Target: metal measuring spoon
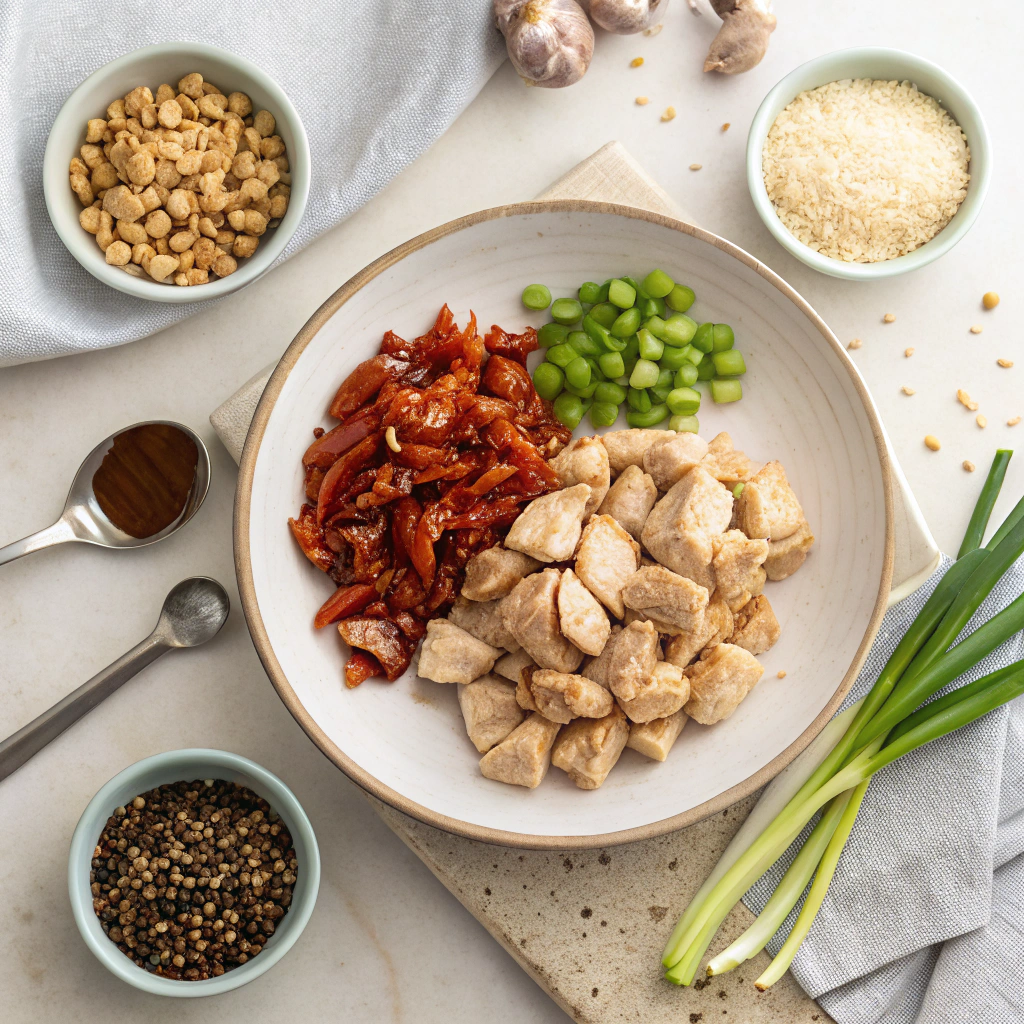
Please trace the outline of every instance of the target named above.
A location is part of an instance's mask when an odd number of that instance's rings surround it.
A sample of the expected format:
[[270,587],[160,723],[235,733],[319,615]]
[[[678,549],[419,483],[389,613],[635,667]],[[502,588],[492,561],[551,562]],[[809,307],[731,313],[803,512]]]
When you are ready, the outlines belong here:
[[167,595],[156,627],[149,636],[112,664],[75,690],[23,728],[0,743],[0,781],[10,775],[40,750],[140,671],[169,650],[199,646],[214,637],[227,619],[230,607],[228,595],[219,583],[207,577],[194,577],[180,582]]
[[[176,531],[191,519],[202,504],[210,483],[210,455],[200,437],[186,426],[170,421],[144,421],[125,428],[107,438],[94,448],[79,468],[71,488],[61,517],[52,526],[6,546],[0,548],[0,565],[32,552],[58,544],[75,541],[115,548],[142,547],[163,539]],[[141,539],[129,535],[111,523],[100,507],[93,490],[93,477],[117,436],[128,430],[152,423],[160,423],[177,428],[193,440],[197,449],[197,464],[192,487],[183,510],[176,520],[160,532]]]

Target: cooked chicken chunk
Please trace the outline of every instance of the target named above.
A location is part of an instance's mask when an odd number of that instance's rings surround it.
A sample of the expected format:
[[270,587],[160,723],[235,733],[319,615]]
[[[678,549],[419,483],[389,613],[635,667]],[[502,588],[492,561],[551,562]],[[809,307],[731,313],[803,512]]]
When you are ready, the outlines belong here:
[[685,475],[655,506],[645,524],[641,538],[643,546],[663,565],[711,591],[715,588],[711,562],[713,554],[712,538],[726,531],[731,518],[733,502],[732,494],[701,467],[697,466]]
[[584,511],[584,518],[597,510],[608,492],[610,483],[610,470],[607,450],[598,437],[583,437],[574,441],[551,461],[550,465],[558,475],[561,487],[568,488],[581,483],[586,484],[592,489]]
[[765,564],[765,568],[768,579],[775,581],[783,580],[797,571],[802,565],[815,539],[805,519],[795,532],[782,540],[770,540],[768,554]]
[[630,465],[625,468],[612,485],[598,510],[599,514],[612,516],[635,540],[639,540],[643,526],[657,499],[657,489],[652,478],[637,465]]
[[706,456],[708,451],[708,443],[693,432],[682,432],[648,448],[643,457],[643,468],[651,476],[659,491],[667,491]]
[[605,433],[600,439],[608,451],[611,472],[616,475],[622,472],[630,465],[642,466],[644,453],[652,445],[663,442],[669,437],[674,436],[674,432],[657,429],[644,429],[635,428]]
[[540,568],[541,563],[526,554],[497,546],[485,550],[472,557],[466,565],[466,576],[461,595],[469,600],[482,602],[500,599],[507,595],[520,580]]
[[579,484],[541,496],[533,500],[514,522],[505,539],[506,547],[529,555],[543,562],[565,561],[571,558],[580,539],[582,518],[591,498],[591,488],[586,484]]
[[639,567],[640,547],[614,519],[606,515],[591,516],[582,534],[582,538],[576,553],[575,572],[584,585],[618,618],[623,617],[624,607],[621,595],[622,589]]
[[504,739],[524,720],[525,716],[516,699],[516,689],[513,684],[490,673],[468,684],[460,685],[458,689],[459,704],[462,711],[468,736],[480,753],[485,753]]
[[658,662],[659,639],[657,630],[651,622],[632,622],[621,630],[612,634],[601,656],[584,667],[583,674],[611,690],[614,695],[623,700],[631,700],[639,694],[651,677]]
[[712,539],[713,555],[712,564],[715,576],[716,588],[734,612],[746,604],[750,597],[762,593],[766,576],[763,564],[768,554],[768,542],[762,539],[750,540],[741,530],[730,530]]
[[421,677],[440,683],[470,683],[491,671],[497,658],[502,654],[501,650],[478,639],[460,627],[446,619],[434,619],[427,623],[427,630],[421,646],[417,671]]
[[619,699],[618,703],[632,722],[643,723],[673,715],[685,705],[690,695],[690,683],[681,668],[666,661],[659,661],[639,692],[630,700]]
[[743,648],[754,655],[762,654],[771,648],[779,638],[781,630],[777,619],[767,597],[762,594],[753,598],[736,613],[733,633],[728,639],[729,643]]
[[518,651],[504,655],[495,662],[493,671],[514,683],[518,683],[522,669],[529,667],[533,669],[537,667],[528,653],[520,648]]
[[688,666],[701,651],[726,640],[734,630],[734,616],[725,600],[716,591],[711,597],[705,610],[704,617],[697,629],[671,636],[665,645],[665,660],[681,668]]
[[481,772],[485,777],[497,781],[533,789],[543,781],[551,761],[551,749],[560,728],[559,724],[551,721],[538,714],[532,714],[502,741],[482,757],[479,763]]
[[543,669],[535,670],[525,669],[516,692],[516,699],[522,708],[537,711],[550,720],[565,724],[577,717],[600,718],[608,714],[614,702],[611,692],[597,683],[580,675],[556,672]]
[[523,579],[501,603],[501,613],[505,626],[517,641],[540,667],[573,673],[583,659],[583,653],[562,635],[559,626],[557,599],[560,574],[556,569],[546,569]]
[[761,468],[746,484],[739,498],[739,526],[748,537],[775,540],[782,540],[797,532],[805,521],[803,511],[787,480],[784,468],[778,461],[771,461]]
[[480,602],[471,601],[459,596],[455,601],[447,619],[491,646],[502,648],[510,652],[516,652],[520,647],[512,635],[505,627],[501,617],[499,600]]
[[741,647],[728,643],[722,643],[705,652],[701,659],[685,670],[690,682],[690,695],[684,709],[688,716],[705,725],[710,725],[729,717],[758,681],[764,670],[755,657]]
[[558,591],[557,604],[561,633],[587,655],[599,655],[603,649],[610,633],[610,624],[606,613],[600,604],[570,568],[562,572]]
[[748,481],[756,470],[756,465],[742,452],[735,449],[730,435],[726,432],[721,432],[709,442],[707,454],[700,464],[709,474],[732,489],[737,483]]
[[700,627],[709,598],[707,589],[660,565],[639,568],[623,589],[621,598],[627,607],[639,612],[652,621],[659,631],[671,634],[692,632]]
[[631,724],[626,746],[653,760],[665,761],[674,743],[682,731],[688,719],[684,711],[680,710],[670,716],[653,720],[649,722]]
[[555,743],[551,759],[553,764],[567,773],[572,781],[581,789],[592,790],[598,788],[605,780],[619,758],[628,738],[629,728],[626,717],[617,706],[613,706],[609,714],[601,719],[578,718],[564,728]]

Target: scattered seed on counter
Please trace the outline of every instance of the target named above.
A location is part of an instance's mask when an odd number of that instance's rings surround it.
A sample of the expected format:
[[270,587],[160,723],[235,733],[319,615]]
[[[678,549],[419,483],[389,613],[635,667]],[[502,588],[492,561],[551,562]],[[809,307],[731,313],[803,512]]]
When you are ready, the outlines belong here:
[[1012,368],[1014,364],[1014,361],[1004,358],[1000,358],[996,360],[998,365],[1003,368]]
[[984,415],[979,413],[976,417],[976,422],[978,427],[984,429],[987,425],[987,419]]
[[916,390],[912,387],[908,385],[901,386],[902,393],[909,396],[915,394]]
[[863,346],[863,341],[858,338],[854,338],[849,342],[847,348],[853,350],[858,349]]
[[972,399],[970,395],[963,389],[958,389],[956,393],[956,398],[964,407],[971,411],[976,411],[979,407],[978,403]]
[[636,105],[643,106],[647,105],[650,101],[648,96],[637,96],[635,100]]
[[995,292],[991,291],[985,293],[982,298],[982,304],[985,309],[988,310],[994,309],[1000,302],[1000,296]]
[[721,125],[721,131],[724,132],[728,131],[731,126],[731,122],[726,122]]
[[146,792],[115,811],[105,825],[94,850],[90,878],[94,910],[106,935],[136,964],[150,973],[191,982],[219,976],[258,955],[288,912],[299,867],[288,830],[267,802],[244,786],[210,779],[176,782]]
[[933,451],[939,451],[942,445],[936,436],[930,434],[925,436],[924,443],[926,447]]
[[661,116],[660,120],[663,122],[667,122],[673,120],[676,116],[676,110],[674,106],[668,106]]
[[637,57],[630,61],[630,68],[637,68],[641,66],[645,63],[645,59],[642,57]]
[[688,167],[692,171],[698,171],[702,169],[702,164],[698,163],[693,163]]
[[981,334],[983,329],[981,325],[972,325],[969,329],[971,334],[977,335]]
[[975,464],[969,460],[964,460],[962,464],[963,469],[968,472],[974,472],[976,468]]
[[663,23],[659,23],[659,24],[649,27],[643,30],[643,35],[649,37],[653,37],[659,34],[663,28]]
[[887,324],[895,322],[896,317],[893,313],[888,313],[883,316],[883,322]]
[[1018,425],[1021,421],[1021,416],[1017,415],[1012,417],[1007,420],[1007,426],[1014,426]]
[[914,355],[915,349],[914,347],[909,347],[905,349],[904,355],[907,359]]
[[781,679],[785,678],[787,674],[785,670],[779,670],[777,673],[777,679]]

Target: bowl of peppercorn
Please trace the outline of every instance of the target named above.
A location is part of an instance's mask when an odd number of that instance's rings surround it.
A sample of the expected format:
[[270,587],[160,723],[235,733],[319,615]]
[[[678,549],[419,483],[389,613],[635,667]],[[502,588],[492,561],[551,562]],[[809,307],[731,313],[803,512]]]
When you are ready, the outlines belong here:
[[90,950],[112,973],[137,988],[159,995],[191,997],[221,994],[252,981],[274,965],[295,943],[312,913],[320,878],[319,852],[312,826],[294,794],[279,778],[252,761],[231,753],[210,749],[185,749],[154,755],[128,767],[108,782],[89,803],[75,830],[70,850],[69,893],[77,926]]

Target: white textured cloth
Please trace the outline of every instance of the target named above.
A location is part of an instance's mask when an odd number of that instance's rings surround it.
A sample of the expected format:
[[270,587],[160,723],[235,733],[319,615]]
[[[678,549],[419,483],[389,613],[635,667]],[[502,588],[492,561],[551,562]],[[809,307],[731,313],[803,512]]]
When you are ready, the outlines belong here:
[[[1024,697],[941,740],[925,746],[882,770],[872,782],[824,903],[791,969],[798,982],[841,1024],[953,1024],[974,1020],[986,1024],[1019,1024],[1024,1018],[1024,837]],[[865,694],[951,561],[944,559],[942,567],[922,589],[888,611],[866,664],[846,703]],[[1024,564],[1018,562],[1002,580],[967,628],[971,631],[1024,592]],[[1024,637],[1018,633],[957,683],[972,680],[1024,656]],[[759,913],[803,840],[803,835],[780,863],[745,896],[745,903]],[[768,948],[776,953],[796,916],[795,910]]]
[[328,0],[296,8],[231,0],[202,8],[198,32],[189,18],[172,21],[139,0],[86,1],[72,5],[56,0],[8,0],[0,5],[0,108],[11,152],[0,166],[0,192],[6,199],[0,235],[0,366],[123,344],[157,331],[195,312],[203,303],[174,305],[139,300],[109,288],[89,275],[64,247],[49,221],[42,192],[42,164],[49,128],[65,99],[90,73],[120,55],[171,36],[215,43],[251,58],[283,87],[304,122],[312,154],[311,190],[304,219],[280,259],[287,258],[360,207],[445,131],[502,61],[505,46],[493,24],[490,0]]

